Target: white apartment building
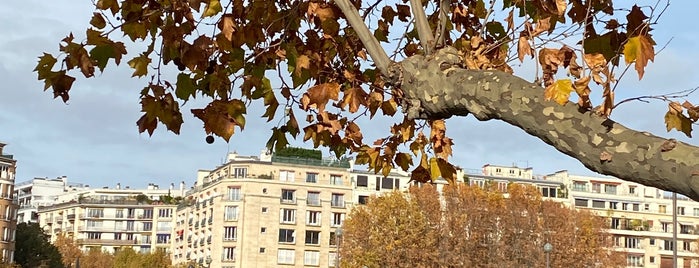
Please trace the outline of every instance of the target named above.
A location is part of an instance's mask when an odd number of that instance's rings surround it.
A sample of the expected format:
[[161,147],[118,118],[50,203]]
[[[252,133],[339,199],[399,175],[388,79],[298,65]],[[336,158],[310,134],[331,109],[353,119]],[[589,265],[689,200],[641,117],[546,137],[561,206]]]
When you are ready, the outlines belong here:
[[14,190],[14,201],[19,207],[17,214],[17,222],[38,222],[38,206],[49,206],[57,203],[58,196],[63,195],[69,192],[81,191],[89,189],[89,185],[85,185],[78,183],[68,183],[68,178],[64,176],[53,179],[45,178],[36,178],[16,184]]
[[71,192],[58,196],[56,204],[38,207],[39,224],[51,237],[54,242],[57,234],[61,233],[77,241],[79,247],[84,250],[94,247],[98,247],[109,252],[113,252],[121,247],[130,247],[139,252],[150,252],[155,249],[161,249],[169,251],[173,231],[172,227],[176,206],[175,202],[166,200],[181,197],[181,193],[184,189],[182,184],[180,190],[175,190],[173,185],[168,189],[160,189],[156,184],[149,184],[148,189],[131,189],[127,187],[123,188],[119,185],[115,188],[90,189]]
[[15,244],[16,218],[16,214],[17,206],[11,201],[13,200],[12,195],[15,181],[16,163],[17,162],[12,155],[6,154],[3,153],[3,149],[6,144],[0,142],[0,227],[3,233],[0,233],[0,245],[1,261],[5,263],[12,263],[14,259]]
[[[615,236],[615,244],[618,250],[627,252],[627,262],[629,267],[672,267],[673,247],[677,247],[678,255],[678,267],[690,268],[699,267],[699,250],[697,242],[699,238],[699,203],[684,197],[679,196],[676,209],[672,204],[672,194],[659,189],[610,177],[573,176],[566,171],[560,171],[546,176],[546,180],[562,182],[569,191],[568,201],[579,209],[591,210],[608,220],[611,233]],[[673,230],[676,226],[678,233],[677,246],[673,241]],[[676,210],[678,216],[677,225],[673,224],[672,211]]]

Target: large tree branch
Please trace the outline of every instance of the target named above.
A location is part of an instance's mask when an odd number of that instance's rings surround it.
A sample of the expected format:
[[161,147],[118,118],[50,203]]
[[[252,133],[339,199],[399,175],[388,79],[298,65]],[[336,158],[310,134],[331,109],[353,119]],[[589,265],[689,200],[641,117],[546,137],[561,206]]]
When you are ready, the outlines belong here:
[[415,24],[421,44],[425,52],[425,54],[429,55],[433,53],[432,52],[434,45],[434,37],[430,29],[429,23],[423,7],[421,0],[410,0],[411,7],[415,20]]
[[361,41],[363,43],[374,63],[381,72],[386,75],[390,74],[389,68],[391,61],[377,39],[373,36],[355,8],[349,0],[335,0],[335,2],[345,16],[349,24],[354,30]]
[[472,114],[480,120],[498,119],[520,128],[564,153],[577,159],[587,167],[596,172],[682,194],[699,201],[699,147],[633,130],[591,112],[579,111],[576,104],[559,105],[554,102],[543,100],[543,88],[512,75],[497,71],[468,70],[461,67],[461,61],[455,49],[448,47],[427,58],[419,55],[411,57],[400,63],[403,74],[401,88],[404,94],[403,110],[409,118],[447,118],[451,116]]

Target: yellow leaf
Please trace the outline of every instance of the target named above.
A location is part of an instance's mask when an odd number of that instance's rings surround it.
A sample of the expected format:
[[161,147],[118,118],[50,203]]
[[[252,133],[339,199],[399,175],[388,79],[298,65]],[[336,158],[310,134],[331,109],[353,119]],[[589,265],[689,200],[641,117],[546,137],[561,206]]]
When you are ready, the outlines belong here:
[[148,56],[144,55],[140,55],[140,56],[134,58],[128,62],[129,66],[134,69],[132,76],[136,76],[140,77],[145,75],[148,73],[147,69],[148,65],[151,61],[151,60]]
[[638,36],[629,38],[627,42],[624,46],[624,50],[623,50],[625,61],[627,65],[635,61],[635,69],[637,70],[640,80],[644,74],[644,70],[649,60],[654,62],[654,57],[655,53],[653,48],[654,42],[648,36],[644,35],[640,35]]
[[311,87],[302,97],[302,103],[303,109],[308,109],[314,106],[318,109],[319,113],[320,112],[324,111],[325,106],[329,100],[338,100],[340,87],[339,83],[330,82],[332,83],[325,83]]
[[432,158],[429,160],[430,166],[429,164],[430,176],[433,181],[441,177],[441,173],[438,165],[438,158]]
[[360,87],[352,87],[344,91],[344,96],[342,101],[339,106],[343,109],[349,104],[349,112],[354,113],[358,111],[360,106],[366,105],[367,101],[368,94]]
[[556,81],[547,87],[544,94],[546,100],[555,100],[558,104],[563,105],[567,103],[569,99],[571,93],[573,89],[573,85],[571,79],[562,79]]
[[686,135],[691,138],[692,126],[692,121],[684,115],[681,111],[682,107],[678,104],[674,103],[671,103],[668,111],[665,115],[664,120],[665,118],[666,128],[668,132],[673,129],[675,129],[682,132]]
[[210,0],[206,7],[206,8],[203,14],[202,13],[202,17],[210,17],[215,15],[222,11],[222,7],[219,0]]

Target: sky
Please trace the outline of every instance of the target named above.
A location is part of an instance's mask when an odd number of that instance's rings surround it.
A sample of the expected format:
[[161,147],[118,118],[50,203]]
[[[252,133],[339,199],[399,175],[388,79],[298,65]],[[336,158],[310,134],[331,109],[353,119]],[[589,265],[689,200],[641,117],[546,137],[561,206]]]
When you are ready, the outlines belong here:
[[[181,108],[185,121],[179,136],[167,131],[161,125],[152,136],[139,133],[135,123],[140,116],[139,91],[148,81],[130,77],[132,72],[124,62],[134,55],[127,56],[121,66],[91,79],[79,76],[72,89],[70,101],[66,104],[45,91],[32,70],[42,52],[57,53],[59,41],[70,32],[83,36],[93,10],[92,2],[85,0],[26,0],[4,2],[0,9],[0,133],[0,142],[8,144],[3,151],[18,160],[16,181],[21,182],[37,177],[67,176],[70,182],[83,182],[95,187],[115,186],[117,182],[134,187],[144,187],[151,182],[163,186],[184,181],[189,185],[195,180],[197,170],[214,168],[222,163],[229,151],[245,155],[257,155],[263,150],[272,126],[256,119],[259,109],[252,108],[244,131],[236,133],[228,143],[218,138],[214,144],[207,144],[201,122],[192,116],[188,109],[204,107],[205,103],[199,101],[191,102]],[[532,167],[536,174],[546,174],[561,170],[581,175],[595,175],[578,162],[519,129],[499,121],[480,122],[470,116],[448,119],[447,134],[455,137],[453,163],[467,169],[478,169],[485,164]],[[674,1],[654,28],[654,38],[659,47],[666,46],[648,66],[643,80],[639,82],[632,68],[617,87],[617,101],[625,98],[674,92],[699,87],[699,72],[695,62],[699,57],[699,29],[688,24],[699,10],[695,1]],[[688,138],[677,132],[666,133],[663,117],[668,108],[666,103],[654,101],[649,103],[633,102],[617,107],[611,119],[634,129],[699,145],[697,138]],[[384,132],[387,128],[384,120],[371,123]],[[531,81],[534,75],[522,69],[518,74]],[[687,99],[699,104],[699,92]],[[293,145],[311,148],[313,144],[306,144],[296,141]],[[639,5],[649,5],[655,1],[639,1]],[[616,4],[628,5],[624,0]]]

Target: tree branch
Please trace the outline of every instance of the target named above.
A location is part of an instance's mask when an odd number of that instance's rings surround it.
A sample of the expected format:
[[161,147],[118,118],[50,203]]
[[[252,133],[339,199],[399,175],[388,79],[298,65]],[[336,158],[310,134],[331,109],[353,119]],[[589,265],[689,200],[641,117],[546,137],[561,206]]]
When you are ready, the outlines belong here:
[[391,61],[377,39],[372,35],[368,28],[359,15],[358,11],[354,7],[349,0],[335,0],[335,2],[345,16],[350,26],[352,27],[367,50],[374,63],[381,72],[386,75],[390,74],[389,68]]
[[445,44],[446,26],[448,19],[448,15],[450,4],[450,0],[441,0],[439,10],[440,10],[439,17],[439,24],[435,32],[435,35],[437,39],[436,47],[443,47]]
[[421,44],[424,50],[426,55],[431,55],[434,45],[434,37],[432,33],[423,8],[421,0],[410,0],[411,7],[415,20],[416,29],[417,29]]
[[574,157],[592,171],[630,181],[682,194],[699,201],[699,147],[633,130],[591,112],[581,112],[575,103],[570,102],[565,105],[543,100],[543,88],[513,75],[497,71],[468,70],[460,67],[462,62],[454,48],[448,47],[428,57],[417,55],[400,62],[403,74],[402,88],[403,96],[402,109],[408,118],[436,119],[459,115],[464,116],[470,113],[480,120],[498,119],[520,128],[529,134],[538,138],[565,154]]

